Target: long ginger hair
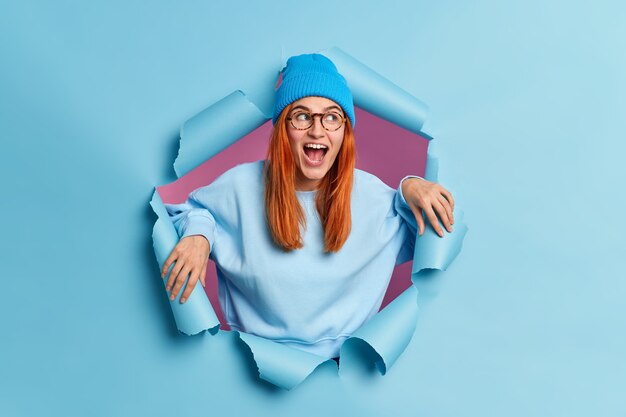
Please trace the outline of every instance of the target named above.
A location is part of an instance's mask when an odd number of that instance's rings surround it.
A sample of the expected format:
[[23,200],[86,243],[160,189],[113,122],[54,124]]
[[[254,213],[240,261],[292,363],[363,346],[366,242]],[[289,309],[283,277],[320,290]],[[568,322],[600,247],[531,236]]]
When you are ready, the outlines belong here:
[[[287,132],[286,118],[292,107],[290,104],[282,112],[275,124],[272,133],[264,169],[266,214],[268,226],[275,243],[286,251],[303,248],[301,228],[306,228],[306,219],[296,194],[295,182],[297,166],[291,149]],[[350,120],[346,119],[343,142],[334,163],[323,179],[316,195],[316,206],[324,231],[324,252],[338,252],[349,236],[351,229],[351,211],[350,204],[356,158],[355,140]]]

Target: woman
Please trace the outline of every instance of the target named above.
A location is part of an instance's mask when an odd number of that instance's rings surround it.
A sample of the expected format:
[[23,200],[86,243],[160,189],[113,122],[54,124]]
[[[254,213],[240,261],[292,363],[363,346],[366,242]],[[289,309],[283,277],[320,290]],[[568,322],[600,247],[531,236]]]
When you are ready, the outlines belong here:
[[229,170],[209,185],[193,191],[185,203],[166,206],[181,239],[164,264],[162,276],[173,266],[166,285],[173,301],[189,275],[189,280],[180,300],[184,303],[199,279],[202,284],[209,255],[217,265],[219,298],[226,320],[232,329],[254,334],[329,358],[337,356],[342,342],[378,311],[395,265],[412,259],[416,232],[424,233],[423,211],[437,233],[444,236],[437,216],[448,231],[452,231],[454,202],[450,193],[439,185],[414,176],[404,178],[396,192],[374,176],[355,168],[354,107],[350,90],[332,62],[322,55],[310,54],[291,57],[282,72],[273,117],[274,126],[266,160],[243,164]]

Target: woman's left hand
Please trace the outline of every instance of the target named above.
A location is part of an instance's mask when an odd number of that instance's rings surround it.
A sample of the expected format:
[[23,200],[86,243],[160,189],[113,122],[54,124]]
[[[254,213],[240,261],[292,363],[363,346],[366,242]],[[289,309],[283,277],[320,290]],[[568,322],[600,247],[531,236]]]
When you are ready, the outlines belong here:
[[454,200],[451,193],[440,185],[420,178],[408,178],[402,182],[402,192],[416,219],[420,236],[424,233],[425,223],[422,210],[439,236],[443,238],[443,231],[437,217],[438,216],[448,232],[452,232],[452,224],[454,224],[454,218],[453,214],[454,206]]

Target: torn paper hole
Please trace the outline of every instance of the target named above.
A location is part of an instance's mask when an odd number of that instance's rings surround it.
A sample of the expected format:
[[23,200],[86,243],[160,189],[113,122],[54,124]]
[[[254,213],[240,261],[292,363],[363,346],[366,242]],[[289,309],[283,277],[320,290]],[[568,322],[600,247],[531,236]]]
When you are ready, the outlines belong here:
[[[181,130],[180,149],[174,165],[179,180],[155,191],[151,205],[158,217],[153,233],[154,250],[160,266],[179,240],[162,202],[182,202],[191,190],[207,184],[228,169],[243,162],[264,159],[271,127],[268,118],[240,91],[236,91],[185,122]],[[333,49],[325,52],[337,65],[352,89],[359,123],[356,130],[359,168],[375,174],[394,189],[407,172],[423,176],[429,137],[421,132],[426,107],[419,101],[340,50]],[[366,344],[376,353],[376,367],[384,375],[405,349],[413,335],[417,318],[417,291],[410,281],[409,263],[397,268],[402,277],[394,276],[380,311],[344,342],[341,351],[342,359]],[[237,332],[242,341],[250,347],[261,378],[285,389],[290,389],[298,385],[319,366],[331,359],[322,357],[247,333]],[[170,302],[178,329],[184,334],[193,335],[205,330],[217,332],[223,319],[215,291],[206,297],[202,286],[196,285],[188,301],[181,305],[178,299]],[[459,252],[466,229],[458,220],[454,232],[440,238],[433,233],[435,240],[427,233],[417,239],[412,272],[425,268],[445,269]],[[213,277],[206,282],[208,286],[217,279]]]

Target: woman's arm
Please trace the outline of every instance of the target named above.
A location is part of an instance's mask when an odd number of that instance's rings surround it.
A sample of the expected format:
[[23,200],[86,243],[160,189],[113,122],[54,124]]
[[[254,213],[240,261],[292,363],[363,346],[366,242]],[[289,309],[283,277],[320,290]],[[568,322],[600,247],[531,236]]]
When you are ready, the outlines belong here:
[[219,251],[218,234],[223,239],[229,236],[224,233],[220,234],[220,230],[234,230],[239,227],[240,215],[238,205],[243,195],[252,192],[249,184],[262,184],[263,161],[241,164],[226,171],[210,184],[192,191],[185,202],[181,204],[164,204],[176,230],[181,239],[163,265],[162,275],[165,279],[168,268],[172,268],[165,288],[171,291],[170,299],[175,300],[189,275],[189,279],[180,299],[181,303],[185,303],[199,279],[203,286],[209,254],[213,253],[213,258],[217,261],[216,256]]
[[423,212],[439,236],[443,238],[443,231],[437,217],[440,219],[448,232],[452,232],[454,221],[454,200],[451,193],[439,184],[416,177],[410,177],[403,180],[401,186],[401,190],[404,198],[414,214],[418,226],[419,236],[423,234],[425,227]]
[[213,246],[216,223],[212,213],[208,210],[207,187],[193,191],[189,196],[186,202],[181,204],[165,204],[166,208],[177,232],[181,238],[164,263],[162,270],[162,279],[167,276],[169,268],[172,267],[166,285],[166,290],[171,291],[170,299],[175,300],[188,276],[189,279],[180,299],[181,304],[185,302],[195,287],[198,280],[205,286],[204,282],[209,255]]

